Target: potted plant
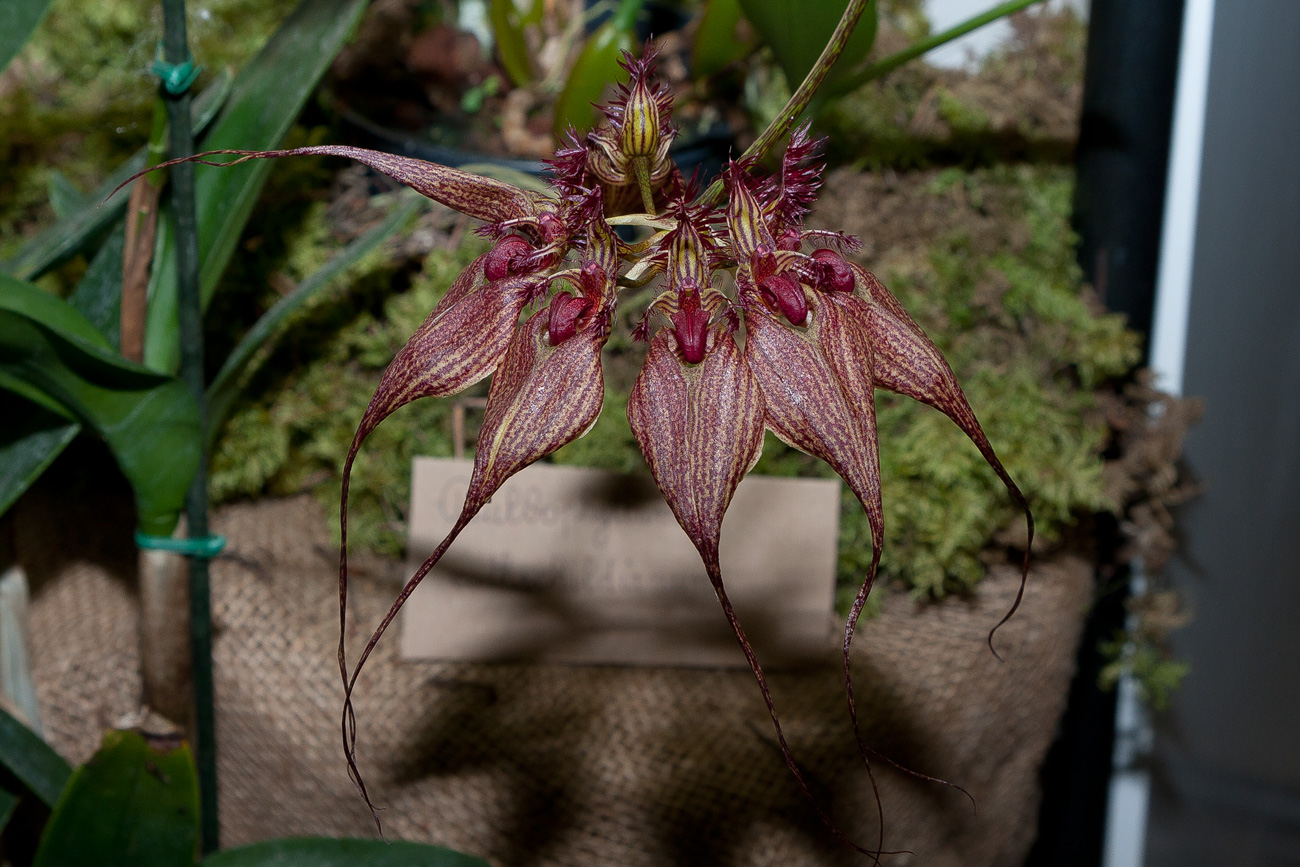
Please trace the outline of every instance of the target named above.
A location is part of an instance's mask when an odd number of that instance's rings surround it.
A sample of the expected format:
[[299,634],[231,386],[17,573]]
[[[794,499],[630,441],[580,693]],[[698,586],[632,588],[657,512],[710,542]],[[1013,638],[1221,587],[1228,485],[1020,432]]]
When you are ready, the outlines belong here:
[[[609,693],[627,698],[636,695],[639,688],[649,686],[652,694],[655,689],[681,692],[688,689],[685,685],[693,680],[685,673],[677,672],[636,673],[625,675],[615,672],[601,672],[593,674],[541,672],[542,685],[530,684],[529,680],[536,672],[526,675],[517,671],[503,670],[485,671],[477,670],[459,671],[427,666],[411,671],[394,674],[391,665],[391,655],[386,663],[382,649],[377,660],[381,663],[380,679],[386,696],[392,694],[389,690],[403,683],[408,684],[418,682],[423,678],[432,678],[435,684],[443,684],[438,688],[445,693],[440,706],[432,706],[417,702],[417,716],[425,715],[424,724],[403,728],[395,721],[384,721],[382,726],[387,726],[387,735],[396,737],[396,743],[403,748],[409,759],[409,766],[418,770],[414,771],[415,776],[407,779],[412,796],[428,798],[427,789],[422,789],[421,784],[427,784],[429,775],[437,772],[441,761],[453,762],[452,770],[465,765],[456,766],[455,762],[467,763],[471,767],[479,763],[488,762],[494,766],[517,767],[523,771],[510,777],[514,782],[508,785],[508,801],[518,805],[524,812],[543,810],[548,801],[553,801],[554,815],[558,817],[553,827],[542,833],[542,839],[551,841],[551,845],[560,845],[572,839],[573,827],[572,819],[579,804],[600,788],[582,786],[572,779],[556,781],[554,790],[538,788],[539,780],[545,779],[547,772],[558,772],[565,764],[561,761],[553,765],[555,755],[563,756],[572,752],[567,748],[562,748],[549,759],[528,758],[528,751],[521,746],[546,734],[548,725],[562,725],[565,719],[585,719],[586,715],[582,710],[572,707],[560,709],[560,714],[540,712],[537,702],[542,700],[548,683],[553,689],[558,683],[566,695],[576,696],[577,708],[583,708],[581,696],[588,691],[581,687],[585,683],[588,688],[608,689]],[[1069,340],[1081,345],[1086,343],[1087,349],[1081,356],[1072,356],[1070,361],[1053,360],[1050,364],[1079,364],[1081,359],[1087,359],[1087,363],[1092,364],[1092,373],[1104,377],[1107,372],[1122,366],[1127,344],[1116,324],[1099,320],[1095,325],[1086,308],[1076,303],[1066,303],[1067,298],[1073,290],[1072,286],[1047,287],[1057,291],[1036,292],[1033,284],[1035,279],[1050,267],[1043,265],[1045,261],[1059,262],[1060,246],[1048,245],[1051,250],[1029,247],[1030,258],[1040,257],[1035,266],[1040,269],[1035,273],[1031,267],[1029,275],[1019,274],[1023,279],[1013,287],[1012,300],[1024,306],[1019,314],[1021,321],[1032,321],[1040,323],[1034,326],[1056,335],[1067,334]],[[840,732],[848,737],[838,739],[838,747],[825,748],[817,746],[835,739],[819,738],[809,733],[818,731],[817,726],[824,726],[824,712],[834,703],[842,702],[842,693],[836,699],[834,690],[827,691],[825,687],[826,678],[805,681],[787,678],[777,684],[778,693],[783,684],[786,688],[799,688],[793,684],[816,681],[820,685],[801,695],[813,706],[822,709],[823,713],[813,713],[795,720],[795,725],[805,727],[796,744],[796,752],[803,756],[810,750],[813,754],[812,766],[817,770],[811,786],[820,793],[827,787],[850,802],[863,797],[863,793],[846,784],[842,778],[834,777],[828,781],[821,779],[822,774],[835,767],[844,757],[839,748],[847,744],[851,754],[853,741],[851,732]],[[946,587],[950,589],[954,586],[950,581],[959,581],[963,570],[977,571],[980,565],[976,555],[967,553],[970,548],[963,548],[955,554],[948,552],[950,559],[936,567],[917,567],[917,575],[939,576],[937,586],[931,576],[929,585],[919,582],[922,587],[931,592]],[[724,756],[718,756],[716,766],[710,763],[714,759],[706,754],[692,754],[691,761],[707,770],[722,771],[724,764],[732,767],[745,766],[771,749],[761,737],[754,739],[757,751],[753,752],[748,745],[736,745],[728,740]],[[460,829],[443,830],[438,833],[461,834],[469,843],[463,847],[489,852],[512,851],[509,844],[488,836],[489,832],[483,830],[485,821],[481,816]],[[958,200],[963,196],[974,196],[988,189],[996,189],[1005,179],[985,178],[983,183],[974,183],[963,181],[960,175],[950,174],[935,191],[935,195],[945,195]],[[1001,603],[1009,604],[1015,593],[1015,583],[1013,579],[1010,583],[1000,584],[995,581],[987,584],[979,599],[979,615],[987,621],[989,613],[994,604]],[[1050,236],[1054,230],[1059,230],[1060,224],[1051,222],[1059,215],[1059,188],[1053,193],[1057,198],[1047,202],[1036,201],[1033,184],[1027,184],[1019,201],[1039,204],[1041,208],[1038,214],[1046,228],[1042,227],[1044,236]],[[510,706],[494,716],[500,728],[496,731],[488,730],[475,733],[465,730],[463,725],[458,725],[456,720],[482,719],[484,703],[495,704],[503,701]],[[701,814],[715,823],[721,822],[725,825],[726,810],[721,808],[711,814],[707,809],[701,813],[698,799],[689,798],[685,800],[667,801],[667,816]],[[910,434],[915,434],[924,454],[936,455],[943,450],[935,446],[934,428],[924,421],[918,423],[913,419],[899,422],[900,427],[906,428]],[[994,390],[997,385],[1009,383],[1017,388],[1027,389],[1021,394],[1033,394],[1031,387],[1036,380],[1030,372],[1019,370],[1012,366],[1011,370],[1019,379],[1012,377],[999,380],[998,374],[1004,372],[996,365],[988,375],[987,387]],[[871,666],[873,673],[883,675],[872,678],[874,684],[873,689],[904,690],[903,679],[887,676],[906,655],[905,651],[902,656],[896,657],[894,665]],[[970,260],[962,258],[965,251],[958,245],[953,249],[946,251],[947,258],[940,256],[934,265],[941,273],[946,267],[948,276],[959,275],[964,264],[968,264]],[[603,450],[613,451],[609,446],[621,438],[623,447],[627,447],[629,438],[626,431],[611,438],[598,433],[599,429],[591,437],[577,444],[580,448],[587,444],[589,455],[596,454]],[[663,829],[664,837],[657,837],[656,845],[660,847],[678,845],[688,847],[692,842],[703,846],[704,824],[700,828],[700,835],[685,834],[680,844],[675,844],[669,839],[667,829],[672,823],[663,821],[666,817],[664,813],[660,813],[657,828]],[[402,760],[395,757],[381,759],[381,763],[391,762],[384,767],[383,778],[394,782],[388,791],[401,791],[403,775],[407,772],[402,769]],[[943,475],[945,461],[937,458],[928,466],[912,457],[910,465],[913,469],[919,466],[923,470],[916,482],[918,488],[924,487],[919,480],[928,478],[932,484],[935,480],[935,474]],[[1062,424],[1075,424],[1082,411],[1077,401],[1073,404],[1066,400],[1065,405],[1054,405],[1049,399],[1045,404],[1062,413],[1058,418]],[[741,804],[753,805],[753,791],[742,786],[728,789],[724,801],[730,808]],[[271,512],[260,512],[255,509],[252,513],[245,511],[243,529],[246,538],[256,537],[255,526],[258,522],[266,523],[271,519]],[[711,679],[709,688],[718,694],[737,695],[741,684],[734,680],[718,675]],[[372,319],[369,323],[362,323],[345,338],[354,347],[364,345],[367,329],[372,329],[371,338],[377,337],[373,332],[375,323],[384,321]],[[243,423],[242,431],[253,431],[257,426],[257,411],[265,411],[265,407],[252,406],[236,416],[236,424]],[[885,736],[893,739],[887,746],[886,752],[897,755],[899,746],[905,747],[909,729],[905,726],[890,728],[892,734]],[[800,466],[800,460],[787,452],[774,452],[768,459],[769,466],[787,469]],[[441,252],[437,259],[439,266],[454,273],[456,257],[460,257],[462,263],[476,258],[473,250],[460,252],[450,257]],[[887,802],[899,803],[898,798],[907,799],[907,782],[887,782]],[[1077,498],[1081,495],[1079,490],[1069,490],[1055,501],[1063,503],[1060,507],[1065,514],[1072,508],[1077,508],[1080,504]],[[317,380],[315,394],[322,395],[328,393],[331,380],[337,392],[340,380],[336,372],[333,378],[323,375]],[[732,857],[749,842],[742,840],[732,840],[714,851]],[[969,300],[955,297],[950,308],[939,310],[940,315],[958,316]],[[655,744],[668,744],[672,742],[671,732],[666,732],[662,725],[654,730],[654,737],[650,739]],[[895,622],[906,619],[903,608],[907,605],[906,600],[899,599],[885,616],[895,615]],[[1042,427],[1041,416],[1015,420],[1026,431]],[[409,308],[418,308],[422,302],[416,299],[406,299],[400,303],[395,300],[390,308],[395,311],[403,305]],[[414,828],[411,817],[401,817],[396,819],[400,831],[409,832]],[[896,703],[900,706],[911,708],[920,702],[920,696],[913,694]],[[231,629],[229,634],[239,633],[239,641],[248,640],[249,632],[242,624]],[[635,706],[641,715],[646,715],[653,707],[653,702],[647,705],[643,696]],[[950,683],[951,672],[937,672],[932,682],[939,683]],[[370,594],[362,601],[365,607],[373,606],[382,594],[382,589],[379,594]],[[738,725],[741,730],[747,731],[743,713],[738,717],[727,717],[730,722]],[[639,779],[643,782],[656,773],[655,767],[643,768]],[[980,515],[996,529],[1002,521],[995,515]],[[1085,582],[1072,584],[1074,591],[1080,594],[1076,599],[1086,596]],[[704,781],[714,779],[715,775],[701,771],[698,776],[690,775],[690,779]],[[773,288],[777,299],[775,303],[780,315],[789,319],[789,314],[780,308],[780,294]],[[307,593],[310,597],[319,601],[321,588],[317,585]],[[906,504],[911,505],[915,502],[918,509],[925,503],[924,499],[914,501],[910,498],[898,498]],[[230,469],[238,463],[240,449],[236,448],[233,452],[235,460],[225,465]],[[986,743],[990,733],[982,728],[977,742]],[[909,525],[918,526],[911,522],[890,520],[886,526]],[[918,752],[914,750],[903,760],[913,764],[921,764],[914,759]],[[343,417],[336,426],[347,427],[356,422]],[[1005,743],[998,754],[1006,761],[1010,760]],[[670,714],[666,725],[671,726],[681,724]],[[982,810],[987,800],[986,793],[978,793]],[[310,624],[306,624],[302,634],[315,635]],[[255,472],[244,471],[243,481],[247,482],[250,476],[255,478]],[[961,782],[960,775],[944,772],[945,776]],[[902,478],[906,480],[909,464],[904,461]],[[991,586],[999,588],[994,594],[997,598],[991,600],[989,596]],[[246,817],[256,809],[244,808],[240,813]],[[969,499],[970,503],[988,502],[976,496]],[[621,399],[616,393],[606,398],[619,403]],[[862,533],[864,527],[859,523],[851,532]],[[990,314],[991,318],[999,318],[1005,314],[995,311]],[[701,698],[697,686],[693,701],[699,702]],[[1095,448],[1084,448],[1080,453],[1095,453]],[[764,775],[762,779],[766,785],[772,785],[773,781]],[[923,550],[928,546],[917,544],[912,551]],[[999,265],[1004,270],[1010,268],[1010,263],[1003,262]],[[890,839],[897,839],[894,835],[900,832],[891,828]],[[362,720],[366,719],[365,706],[361,705]],[[1012,470],[1017,476],[1020,472],[1013,462]],[[978,668],[965,668],[967,674],[975,672]],[[429,287],[427,291],[436,293],[440,288]],[[404,420],[398,415],[389,424]],[[1040,318],[1048,314],[1055,316],[1044,321]],[[1018,621],[1013,621],[1008,629],[1015,629]],[[986,839],[982,845],[988,847],[994,845]],[[971,348],[958,346],[958,352],[965,351]],[[354,420],[361,409],[352,410]],[[416,423],[410,425],[407,429],[422,427]],[[979,506],[974,507],[963,511],[979,511]],[[381,435],[385,428],[380,426],[376,435]],[[891,280],[891,284],[898,288],[898,280]],[[882,693],[876,692],[875,699],[883,698]],[[594,774],[590,779],[599,780],[599,774]],[[426,308],[433,305],[426,301],[422,303]],[[953,279],[954,283],[961,284],[958,276]],[[969,666],[970,660],[966,658],[962,664]],[[579,761],[577,766],[591,768]],[[547,798],[548,791],[554,794],[554,798]],[[350,431],[345,431],[344,438],[350,437]],[[342,448],[346,451],[347,443],[345,438]],[[922,275],[925,269],[918,269],[917,274]],[[435,278],[429,278],[429,282],[440,282]],[[886,551],[892,546],[886,540]],[[247,590],[248,585],[242,582],[241,587]],[[991,434],[994,441],[998,439],[997,434]],[[228,579],[236,580],[234,576],[227,574]],[[1033,407],[1032,396],[1027,403]],[[958,285],[955,289],[971,288]],[[1042,238],[1032,238],[1036,242],[1041,242]],[[328,448],[323,451],[328,460]],[[1018,669],[1016,673],[1023,674],[1024,669]],[[875,700],[874,705],[879,708],[880,702]],[[986,490],[981,492],[981,496],[989,494]],[[800,701],[797,705],[804,706],[806,702]],[[436,431],[428,436],[436,438]],[[446,808],[446,800],[439,802]],[[652,751],[652,756],[663,754]],[[743,707],[746,701],[738,699]],[[615,415],[606,411],[605,416]],[[1055,360],[1059,356],[1047,356]],[[886,492],[886,504],[890,500]],[[452,695],[449,702],[446,693]],[[954,563],[959,564],[957,568],[952,568]],[[1110,352],[1109,358],[1105,357],[1106,352]],[[925,693],[926,688],[922,688],[920,693]],[[1077,349],[1081,347],[1077,345],[1070,348]],[[376,347],[375,354],[381,355]],[[926,439],[930,440],[927,450]],[[387,360],[379,362],[380,367]],[[757,710],[762,713],[761,704]],[[420,796],[420,790],[427,793]],[[954,812],[945,808],[946,813]],[[897,794],[900,787],[903,793]],[[365,363],[375,364],[373,360]],[[942,488],[939,499],[943,497]],[[264,688],[259,685],[258,692]],[[934,767],[926,764],[927,769]],[[307,380],[298,380],[301,384]],[[941,421],[934,415],[935,421]],[[1062,597],[1053,597],[1060,601]],[[1009,665],[1015,665],[1014,659]],[[255,524],[249,525],[251,519]],[[445,285],[445,277],[441,282]]]

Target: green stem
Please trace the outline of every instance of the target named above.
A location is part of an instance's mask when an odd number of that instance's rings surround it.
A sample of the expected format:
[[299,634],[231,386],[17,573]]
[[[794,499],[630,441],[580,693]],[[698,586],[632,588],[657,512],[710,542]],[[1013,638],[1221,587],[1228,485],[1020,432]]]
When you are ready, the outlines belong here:
[[[202,556],[189,558],[191,665],[195,700],[195,748],[200,790],[202,851],[209,854],[219,847],[213,672],[211,649],[211,605],[208,560]],[[182,163],[172,168],[171,200],[177,247],[179,341],[181,349],[181,374],[198,404],[201,425],[205,425],[204,376],[198,242],[193,163]],[[171,158],[185,158],[195,153],[190,121],[191,97],[188,90],[177,95],[161,88],[168,110]],[[164,28],[164,57],[167,63],[179,66],[190,59],[187,41],[184,0],[163,0]],[[205,538],[208,534],[207,455],[201,439],[199,468],[185,500],[189,538]]]
[[846,93],[884,75],[907,62],[931,50],[996,20],[1024,9],[1043,0],[1010,0],[938,34],[933,35],[921,40],[902,51],[874,63],[838,82],[835,88],[837,92]]
[[[859,19],[870,0],[851,0],[819,58],[778,116],[749,148],[741,156],[741,160],[760,159],[766,155],[778,141],[784,138],[793,124],[802,114],[841,54]],[[721,198],[723,191],[723,183],[721,179],[714,181],[700,198],[699,203],[708,206],[716,205]]]

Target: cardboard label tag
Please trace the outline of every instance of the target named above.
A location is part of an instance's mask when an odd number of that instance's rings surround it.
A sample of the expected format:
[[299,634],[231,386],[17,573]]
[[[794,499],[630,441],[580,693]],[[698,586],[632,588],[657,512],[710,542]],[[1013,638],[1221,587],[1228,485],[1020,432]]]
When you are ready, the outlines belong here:
[[[407,602],[403,611],[401,651],[404,658],[473,661],[540,661],[596,664],[746,666],[698,555],[649,476],[627,476],[594,469],[537,464],[511,478],[464,531]],[[828,657],[834,623],[832,613],[840,496],[838,480],[748,477],[740,484],[723,524],[721,553],[724,584],[740,621],[764,666],[792,665]],[[473,465],[469,460],[418,458],[414,461],[408,556],[409,573],[437,546],[460,512]]]

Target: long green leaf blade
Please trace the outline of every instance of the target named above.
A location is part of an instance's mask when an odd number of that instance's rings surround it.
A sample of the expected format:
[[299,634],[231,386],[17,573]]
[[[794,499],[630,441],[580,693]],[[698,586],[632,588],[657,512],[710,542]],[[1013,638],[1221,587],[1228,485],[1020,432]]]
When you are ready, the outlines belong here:
[[532,65],[523,27],[522,16],[514,0],[489,0],[488,7],[489,20],[496,43],[497,54],[513,85],[519,88],[528,85],[533,79]]
[[[174,527],[187,487],[198,465],[201,436],[197,406],[185,385],[173,377],[164,376],[118,357],[112,351],[85,339],[84,332],[94,328],[82,317],[80,326],[71,327],[80,315],[70,307],[29,285],[9,278],[0,299],[0,377],[20,380],[44,393],[105,439],[135,491],[140,528],[149,534],[169,534]],[[45,316],[37,294],[49,298],[64,309]]]
[[4,710],[0,708],[0,762],[39,799],[51,808],[57,803],[72,774],[72,768],[37,735]]
[[53,0],[5,0],[0,6],[0,71],[4,70],[7,65],[20,50],[47,12]]
[[[255,58],[239,73],[227,104],[202,141],[202,148],[264,150],[278,146],[319,80],[350,33],[365,6],[365,0],[302,0]],[[207,305],[230,258],[272,166],[271,161],[254,161],[230,168],[196,167],[195,180],[203,304]],[[156,370],[173,373],[179,364],[175,248],[170,219],[160,219],[155,257],[150,283],[145,345],[145,363]]]
[[41,322],[56,330],[66,338],[77,341],[90,348],[112,350],[110,343],[91,321],[63,300],[27,282],[0,273],[0,309],[20,314]]
[[209,449],[232,407],[242,382],[259,350],[270,340],[289,318],[341,274],[398,232],[423,205],[423,199],[417,196],[402,196],[403,200],[378,227],[352,242],[323,267],[305,280],[292,292],[279,301],[261,317],[235,348],[207,390],[207,440]]
[[[32,280],[75,255],[123,213],[128,197],[122,194],[106,204],[100,205],[120,184],[144,167],[147,156],[147,146],[143,146],[111,174],[91,193],[84,198],[85,205],[31,239],[10,259],[0,263],[0,268],[21,279]],[[228,71],[223,71],[195,100],[192,113],[193,125],[196,134],[210,123],[230,92],[232,80]]]
[[7,391],[0,391],[0,417],[10,420],[0,429],[0,514],[6,512],[75,437],[82,427],[78,422],[72,421]]
[[200,867],[490,867],[483,859],[441,847],[404,841],[387,842],[369,839],[287,838],[259,843],[210,855],[201,862]]
[[105,735],[103,746],[87,764],[77,769],[55,808],[44,831],[33,867],[147,867],[192,867],[198,855],[198,781],[189,747],[179,740],[154,746],[137,732],[113,730]]
[[121,301],[125,239],[125,221],[119,221],[91,260],[86,272],[68,299],[70,305],[89,320],[106,339],[110,347],[116,351],[120,351]]
[[617,82],[626,83],[628,75],[617,65],[623,51],[632,51],[635,43],[635,23],[642,7],[642,0],[621,0],[612,17],[593,32],[575,60],[564,86],[556,101],[552,130],[558,142],[571,126],[579,132],[591,129],[597,121],[597,111],[593,104],[599,101],[606,88]]

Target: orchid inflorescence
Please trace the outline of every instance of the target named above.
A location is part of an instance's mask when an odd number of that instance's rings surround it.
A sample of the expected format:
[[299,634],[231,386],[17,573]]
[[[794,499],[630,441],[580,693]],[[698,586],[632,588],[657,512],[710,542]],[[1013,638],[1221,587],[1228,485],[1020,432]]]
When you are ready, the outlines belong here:
[[[352,697],[360,670],[401,606],[474,516],[510,476],[581,436],[595,424],[603,403],[602,349],[611,333],[621,292],[661,282],[632,334],[650,345],[628,401],[628,421],[659,489],[702,558],[704,568],[763,693],[786,763],[805,792],[811,795],[784,735],[762,670],[727,597],[719,561],[720,524],[737,486],[760,457],[765,428],[792,446],[824,460],[844,479],[865,509],[873,537],[872,561],[848,615],[842,642],[849,713],[864,761],[870,755],[858,728],[850,663],[851,638],[879,566],[884,529],[873,390],[884,387],[941,410],[965,432],[1023,508],[1032,539],[1033,523],[1025,498],[1001,465],[942,354],[890,292],[870,273],[844,257],[860,245],[849,235],[803,228],[822,180],[807,126],[791,135],[778,171],[765,174],[754,159],[733,160],[725,169],[725,206],[699,196],[670,159],[672,96],[655,81],[653,51],[638,60],[626,53],[623,64],[631,79],[604,110],[608,124],[556,151],[548,195],[425,161],[347,146],[317,146],[270,152],[218,151],[247,159],[317,154],[351,157],[451,208],[486,222],[478,231],[494,244],[467,267],[389,365],[357,429],[342,471],[339,664],[345,687],[343,736],[350,776],[371,804],[355,760],[356,728]],[[365,439],[390,413],[419,398],[452,396],[493,374],[466,500],[453,528],[406,584],[350,671],[345,652],[347,588],[347,504],[351,467]],[[1027,545],[1020,589],[1001,626],[1019,606],[1029,565]],[[619,226],[641,227],[642,241],[620,240]],[[841,840],[869,855],[881,855],[848,842],[818,807],[822,817]]]

